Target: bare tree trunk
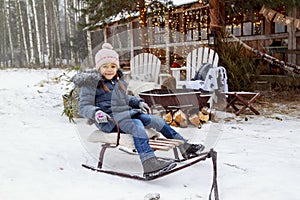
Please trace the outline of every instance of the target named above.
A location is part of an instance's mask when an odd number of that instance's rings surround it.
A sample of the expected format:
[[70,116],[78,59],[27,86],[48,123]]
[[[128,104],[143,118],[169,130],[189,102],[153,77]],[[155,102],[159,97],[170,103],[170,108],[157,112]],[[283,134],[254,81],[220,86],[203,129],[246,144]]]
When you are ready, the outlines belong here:
[[[61,27],[59,11],[59,1],[57,1],[59,0],[51,2],[53,3],[53,5],[54,21],[56,29],[56,39],[58,47],[59,61],[60,62],[59,65],[62,66],[62,55],[61,38]],[[55,4],[56,1],[56,6]]]
[[[88,56],[88,66],[91,67],[92,67],[94,63],[93,60],[92,44],[91,37],[91,33],[88,29],[87,31],[87,40]],[[87,14],[86,16],[86,20],[87,24],[89,22],[89,18]]]
[[67,61],[67,65],[69,65],[70,61],[69,52],[70,51],[69,46],[66,45],[69,44],[69,39],[68,24],[67,26],[69,19],[68,14],[67,10],[68,12],[67,6],[68,8],[68,0],[64,0],[64,34],[65,42],[64,40],[65,46],[64,44],[65,48],[64,46],[65,54],[64,52],[65,56],[64,56]]
[[29,62],[29,56],[28,52],[27,43],[25,32],[23,20],[22,13],[22,9],[20,4],[20,0],[16,0],[16,7],[18,11],[19,16],[18,21],[19,21],[18,26],[19,24],[19,30],[20,30],[22,34],[22,38],[24,50],[23,51],[25,54],[26,63],[23,64],[27,65]]
[[0,32],[0,69],[2,66],[6,66],[4,64],[4,61],[7,59],[5,58],[7,54],[6,51],[6,32],[5,15],[5,10],[4,1],[0,1],[0,10],[3,12],[0,12],[0,18],[5,20],[0,21],[1,22],[0,25],[0,30],[4,30]]
[[[7,30],[9,42],[10,49],[11,55],[11,61],[10,65],[11,67],[15,67],[15,51],[12,39],[12,35],[10,23],[10,18],[11,14],[10,13],[10,6],[7,6],[6,9],[3,10],[7,12],[4,12],[5,14]],[[10,1],[7,2],[10,3]]]
[[[78,19],[77,16],[76,12],[74,12],[74,9],[70,9],[71,16],[72,28],[73,37],[76,37],[75,36],[78,31],[77,20]],[[74,48],[74,38],[73,38],[72,41],[72,48],[74,56],[74,63],[75,65],[79,65],[79,52],[78,48]],[[73,0],[71,7],[75,8],[76,7],[78,8],[79,1],[77,4],[76,1],[77,0]]]
[[56,27],[55,26],[55,18],[53,6],[53,2],[51,2],[47,4],[48,8],[48,12],[46,13],[50,16],[49,19],[48,23],[49,25],[49,45],[50,51],[49,65],[52,66],[56,66],[56,48],[55,31]]
[[45,34],[45,41],[46,41],[45,43],[47,55],[47,63],[45,64],[50,65],[50,61],[51,57],[50,53],[49,38],[48,24],[47,11],[46,2],[47,1],[43,0],[43,4],[44,18],[45,22],[44,26]]
[[26,3],[27,15],[28,27],[29,43],[30,59],[30,64],[35,64],[35,59],[34,50],[33,39],[32,30],[31,19],[30,14],[31,16],[32,11],[30,7],[29,0],[27,0]]
[[40,33],[39,29],[38,18],[36,8],[35,4],[36,6],[35,0],[32,0],[32,6],[33,10],[32,8],[35,24],[35,29],[36,39],[38,54],[38,64],[39,64],[43,63],[43,59],[42,50],[40,39]]
[[69,35],[69,44],[68,44],[70,48],[70,62],[73,66],[74,62],[74,54],[73,45],[74,47],[73,42],[74,34],[72,25],[73,23],[71,16],[71,11],[70,7],[69,2],[70,1],[66,0],[67,9],[68,13],[68,18],[67,16],[68,21],[66,21],[67,25],[67,31]]
[[[23,50],[21,42],[21,32],[20,27],[21,29],[20,21],[20,17],[16,17],[16,26],[15,24],[16,29],[17,41],[16,39],[18,48],[17,61],[18,59],[17,66],[19,67],[23,66]],[[18,14],[19,12],[19,10],[17,5],[17,1],[15,1],[15,6],[17,10],[16,11]]]

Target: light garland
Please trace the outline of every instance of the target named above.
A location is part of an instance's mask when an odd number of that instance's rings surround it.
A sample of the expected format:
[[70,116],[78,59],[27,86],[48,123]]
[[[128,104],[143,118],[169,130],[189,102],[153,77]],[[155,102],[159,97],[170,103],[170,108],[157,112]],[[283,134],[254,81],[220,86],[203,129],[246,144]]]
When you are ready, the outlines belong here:
[[[143,12],[147,11],[152,17],[147,19],[148,21],[148,27],[151,27],[153,30],[143,35],[141,29],[144,25],[142,19],[139,20],[139,41],[146,41],[154,48],[151,48],[151,52],[158,56],[160,58],[165,58],[166,56],[164,52],[158,47],[167,40],[171,43],[183,43],[187,41],[195,41],[206,40],[207,38],[209,23],[209,6],[201,7],[203,5],[202,0],[199,1],[200,6],[199,8],[192,7],[187,9],[182,7],[180,8],[171,8],[171,7],[167,9],[160,4],[151,4],[147,5]],[[171,56],[169,64],[182,58],[189,53],[192,47],[190,46],[183,48],[176,45],[170,49]],[[194,47],[198,47],[199,44],[193,43]],[[152,32],[153,34],[149,33]]]

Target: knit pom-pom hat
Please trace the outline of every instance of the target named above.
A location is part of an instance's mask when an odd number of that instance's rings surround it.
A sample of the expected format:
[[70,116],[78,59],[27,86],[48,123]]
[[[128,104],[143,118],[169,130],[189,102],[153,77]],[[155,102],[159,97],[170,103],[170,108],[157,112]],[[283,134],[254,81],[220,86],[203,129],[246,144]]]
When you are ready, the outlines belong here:
[[102,65],[106,63],[115,63],[119,68],[119,56],[117,52],[113,50],[113,48],[111,44],[109,43],[105,43],[102,45],[102,49],[97,52],[95,56],[95,64],[96,70],[99,70],[101,66]]

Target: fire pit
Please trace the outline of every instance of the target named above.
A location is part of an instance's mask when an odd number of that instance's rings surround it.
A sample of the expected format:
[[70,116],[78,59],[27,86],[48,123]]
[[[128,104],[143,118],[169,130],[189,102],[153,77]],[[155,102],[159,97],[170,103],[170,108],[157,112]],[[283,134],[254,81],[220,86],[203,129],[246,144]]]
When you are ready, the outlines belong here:
[[155,89],[153,90],[147,91],[139,93],[139,96],[144,99],[147,104],[151,107],[157,107],[162,106],[165,110],[187,108],[191,109],[192,108],[196,108],[200,109],[204,106],[208,106],[208,101],[210,97],[209,93],[191,89]]

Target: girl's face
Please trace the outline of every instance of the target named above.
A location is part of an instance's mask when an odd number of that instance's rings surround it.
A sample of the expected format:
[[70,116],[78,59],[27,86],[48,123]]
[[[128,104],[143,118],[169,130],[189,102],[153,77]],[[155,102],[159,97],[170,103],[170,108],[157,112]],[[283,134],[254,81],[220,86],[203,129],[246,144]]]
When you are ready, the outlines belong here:
[[106,63],[102,65],[101,64],[100,70],[99,70],[102,75],[108,80],[110,80],[116,75],[118,67],[115,63]]

